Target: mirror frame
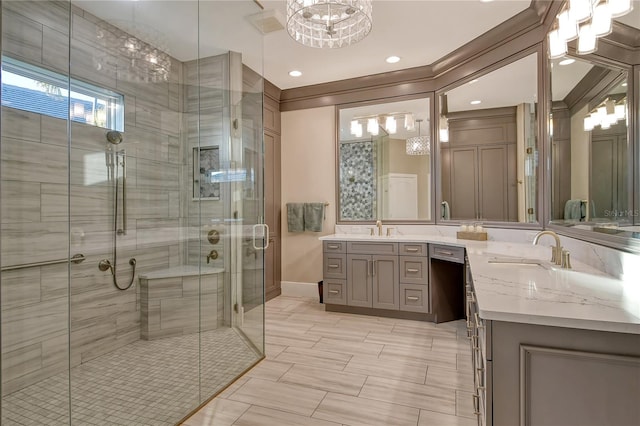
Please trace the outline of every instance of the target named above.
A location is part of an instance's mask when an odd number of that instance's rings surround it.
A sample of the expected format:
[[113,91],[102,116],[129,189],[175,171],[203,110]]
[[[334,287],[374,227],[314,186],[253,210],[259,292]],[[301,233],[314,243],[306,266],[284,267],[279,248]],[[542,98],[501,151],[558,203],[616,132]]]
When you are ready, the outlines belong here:
[[[605,66],[613,66],[627,71],[628,91],[627,89],[628,104],[630,109],[627,127],[628,152],[632,159],[629,164],[633,167],[629,193],[631,198],[630,207],[634,211],[633,224],[636,226],[640,225],[640,88],[640,65],[631,65],[607,56],[594,54],[586,55],[577,55],[574,49],[570,49],[567,56],[576,58]],[[552,230],[558,234],[588,242],[632,253],[640,253],[640,234],[635,236],[629,231],[623,235],[613,235],[558,225],[551,223],[552,215],[552,205],[551,168],[547,167],[545,171],[545,191],[548,195],[545,199],[545,228]],[[545,139],[544,143],[546,147],[550,147],[552,142],[549,130],[551,109],[551,62],[545,53],[544,60],[546,67],[545,75],[546,83],[546,96],[550,99],[545,105],[544,118],[547,129],[543,135]],[[551,164],[551,149],[545,157],[547,164]]]
[[[539,230],[543,228],[545,207],[544,200],[544,168],[547,155],[547,147],[544,136],[547,131],[545,119],[546,110],[541,106],[546,105],[548,96],[544,80],[546,68],[545,60],[546,56],[544,43],[538,43],[511,56],[502,59],[483,69],[474,72],[464,77],[438,89],[435,94],[436,102],[433,113],[438,112],[436,118],[439,117],[439,112],[441,108],[441,95],[451,90],[461,86],[476,78],[480,77],[533,54],[537,55],[537,95],[538,99],[537,106],[537,132],[538,166],[536,184],[536,222],[515,222],[493,221],[482,221],[484,227],[496,227],[508,229],[522,229]],[[436,166],[434,174],[436,201],[434,205],[439,206],[442,201],[442,182],[441,175],[442,171],[439,133],[436,137],[435,149]],[[461,220],[443,220],[436,216],[436,225],[458,225],[463,222],[475,219]]]
[[[435,144],[436,146],[434,117],[435,105],[434,92],[430,91],[406,95],[382,98],[357,102],[353,102],[335,105],[335,121],[336,125],[335,134],[335,172],[336,208],[335,212],[337,225],[348,225],[371,224],[377,222],[374,220],[345,220],[341,218],[340,213],[340,123],[340,110],[349,108],[360,107],[371,105],[381,105],[389,103],[419,99],[428,99],[429,103],[429,116],[431,123],[429,134],[431,139],[431,153],[429,160],[432,171],[436,170],[435,169],[434,159],[436,155]],[[435,191],[431,190],[431,208],[430,213],[431,219],[402,220],[380,219],[386,224],[408,225],[417,224],[434,224],[435,212]],[[435,174],[432,172],[431,184],[433,190]]]

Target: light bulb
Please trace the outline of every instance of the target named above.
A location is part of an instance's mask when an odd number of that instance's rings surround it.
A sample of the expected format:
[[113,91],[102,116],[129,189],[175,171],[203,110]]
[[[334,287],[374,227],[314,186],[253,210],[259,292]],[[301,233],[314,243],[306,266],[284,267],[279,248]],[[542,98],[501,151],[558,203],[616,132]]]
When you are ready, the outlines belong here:
[[612,16],[607,1],[601,1],[594,7],[593,13],[593,17],[591,22],[591,26],[594,33],[597,37],[605,36],[612,32]]
[[582,24],[579,31],[578,46],[577,52],[580,54],[586,54],[594,52],[596,49],[596,41],[597,39],[591,24]]
[[631,0],[609,0],[609,9],[612,17],[619,17],[624,15],[630,12],[633,8],[633,4]]
[[565,56],[567,52],[567,45],[565,40],[561,39],[558,29],[548,32],[549,57],[551,59],[559,58]]
[[385,128],[389,134],[396,134],[396,121],[394,117],[392,116],[388,116],[386,117]]
[[570,0],[569,5],[569,10],[573,20],[579,23],[583,22],[589,19],[592,15],[592,4],[591,0]]
[[358,138],[362,137],[363,133],[363,127],[361,123],[357,123],[357,125],[355,131],[354,136]]
[[583,127],[585,131],[589,131],[593,130],[594,126],[594,123],[591,116],[587,116],[584,118],[584,122]]
[[367,124],[367,130],[370,134],[374,135],[378,135],[379,133],[379,128],[377,120],[377,118],[369,118]]
[[558,30],[560,39],[566,41],[570,41],[576,39],[578,36],[578,26],[575,20],[571,17],[568,9],[566,9],[558,15],[558,23],[559,27]]
[[415,128],[415,124],[413,114],[410,113],[405,115],[405,121],[404,125],[405,129],[409,131],[413,131]]
[[439,129],[439,136],[440,142],[444,143],[448,143],[449,141],[449,131],[447,127],[444,127]]
[[623,102],[622,104],[615,105],[615,115],[618,120],[622,120],[626,118],[626,106]]

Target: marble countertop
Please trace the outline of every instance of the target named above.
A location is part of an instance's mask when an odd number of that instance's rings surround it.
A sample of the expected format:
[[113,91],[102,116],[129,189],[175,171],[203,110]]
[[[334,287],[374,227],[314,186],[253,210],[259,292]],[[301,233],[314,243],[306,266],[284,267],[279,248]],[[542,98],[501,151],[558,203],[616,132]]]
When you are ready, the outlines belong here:
[[[566,270],[550,263],[550,246],[554,240],[541,239],[541,245],[534,246],[530,244],[493,241],[480,242],[433,235],[410,235],[383,237],[353,234],[336,234],[319,238],[322,240],[420,242],[445,244],[466,247],[480,315],[483,319],[626,333],[640,334],[640,283],[614,278],[588,265],[572,259],[572,270]],[[517,259],[538,262],[530,264],[491,263],[495,261],[517,261]]]

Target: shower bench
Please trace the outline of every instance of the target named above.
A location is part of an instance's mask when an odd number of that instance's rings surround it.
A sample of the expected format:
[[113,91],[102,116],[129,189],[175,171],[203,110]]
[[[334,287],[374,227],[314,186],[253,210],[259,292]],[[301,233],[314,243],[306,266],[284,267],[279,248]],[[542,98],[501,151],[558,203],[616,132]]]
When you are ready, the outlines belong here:
[[223,322],[223,309],[220,305],[224,301],[218,295],[222,295],[223,277],[224,268],[183,265],[166,269],[143,273],[139,275],[141,310],[141,339],[148,340],[185,335],[216,329],[219,323]]

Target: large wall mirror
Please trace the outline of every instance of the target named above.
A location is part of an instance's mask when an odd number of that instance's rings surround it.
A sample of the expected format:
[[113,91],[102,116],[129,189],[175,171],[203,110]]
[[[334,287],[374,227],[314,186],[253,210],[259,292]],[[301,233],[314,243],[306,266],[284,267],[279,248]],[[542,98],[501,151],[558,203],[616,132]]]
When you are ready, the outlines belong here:
[[483,75],[476,77],[441,94],[439,103],[440,195],[439,221],[458,220],[476,220],[492,222],[537,223],[539,215],[537,206],[538,156],[537,119],[538,103],[538,54],[534,53]]
[[338,208],[338,222],[383,220],[400,221],[431,221],[432,202],[431,149],[430,97],[385,103],[341,107],[338,111],[339,120],[337,180],[339,197]]
[[634,236],[633,232],[638,231],[636,212],[633,206],[633,186],[634,150],[629,137],[630,107],[633,103],[630,96],[630,69],[591,62],[583,59],[567,57],[551,61],[552,125],[551,143],[552,175],[551,224],[607,234]]

